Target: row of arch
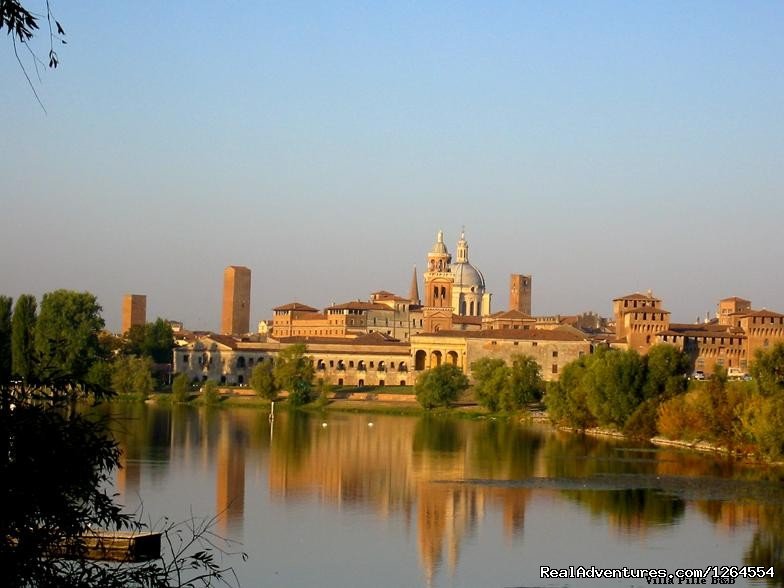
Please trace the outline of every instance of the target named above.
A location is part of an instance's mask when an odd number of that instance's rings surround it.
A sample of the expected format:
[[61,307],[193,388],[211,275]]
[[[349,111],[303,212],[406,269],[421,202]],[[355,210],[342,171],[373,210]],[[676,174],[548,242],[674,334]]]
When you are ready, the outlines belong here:
[[459,365],[459,357],[457,352],[453,350],[443,353],[438,350],[434,350],[429,353],[421,349],[416,351],[414,356],[415,362],[415,370],[419,371],[432,368],[437,367],[445,363],[457,366]]
[[317,370],[335,369],[339,371],[343,371],[347,369],[354,369],[361,371],[375,370],[381,372],[389,371],[408,372],[408,366],[406,362],[402,361],[396,364],[393,360],[387,364],[383,359],[377,362],[368,360],[359,360],[355,362],[354,360],[328,360],[320,359],[315,362],[315,366]]

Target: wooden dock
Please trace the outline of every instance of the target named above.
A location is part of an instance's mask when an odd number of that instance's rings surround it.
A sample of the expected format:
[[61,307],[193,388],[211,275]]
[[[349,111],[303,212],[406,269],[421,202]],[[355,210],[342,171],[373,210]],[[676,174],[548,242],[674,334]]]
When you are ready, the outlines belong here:
[[82,536],[80,545],[62,545],[55,549],[53,555],[60,557],[84,557],[88,559],[107,561],[115,561],[138,562],[159,558],[161,554],[161,533],[149,532],[119,531],[90,531]]

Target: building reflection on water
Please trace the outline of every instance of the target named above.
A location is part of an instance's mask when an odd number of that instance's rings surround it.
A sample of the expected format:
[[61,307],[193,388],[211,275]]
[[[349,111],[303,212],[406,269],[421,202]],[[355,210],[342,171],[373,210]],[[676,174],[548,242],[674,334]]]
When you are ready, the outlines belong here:
[[[506,540],[521,539],[532,497],[565,500],[605,520],[609,528],[620,535],[645,536],[677,523],[691,508],[724,533],[742,527],[756,530],[743,559],[750,565],[784,565],[784,520],[780,496],[766,501],[754,488],[781,490],[780,485],[758,484],[756,478],[773,475],[688,452],[665,449],[660,450],[499,421],[467,422],[455,419],[333,414],[326,416],[280,411],[271,426],[266,414],[253,410],[196,410],[189,407],[166,408],[137,405],[127,409],[116,430],[123,454],[115,485],[122,496],[138,494],[143,476],[162,477],[173,462],[214,474],[216,530],[222,536],[242,537],[245,512],[247,471],[264,470],[270,500],[283,502],[314,501],[334,509],[365,509],[384,519],[395,516],[414,528],[424,582],[430,584],[438,573],[455,573],[464,541],[472,539],[488,514],[499,517]],[[591,487],[574,480],[628,480],[636,475],[645,480],[700,480],[698,495],[685,483],[685,494],[668,487]],[[750,494],[742,486],[737,499],[711,498],[704,481],[729,479],[749,482]]]

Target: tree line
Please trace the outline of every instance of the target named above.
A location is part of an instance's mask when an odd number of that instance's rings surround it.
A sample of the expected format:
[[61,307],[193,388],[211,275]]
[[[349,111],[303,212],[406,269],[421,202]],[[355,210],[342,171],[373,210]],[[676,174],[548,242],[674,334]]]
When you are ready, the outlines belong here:
[[583,429],[594,427],[614,428],[629,436],[648,439],[660,435],[670,439],[693,442],[704,441],[733,450],[756,452],[775,459],[784,456],[784,344],[780,343],[767,350],[759,350],[751,365],[752,382],[731,382],[721,366],[707,382],[689,381],[691,361],[687,354],[669,345],[654,345],[644,357],[632,350],[626,351],[604,349],[569,364],[563,370],[560,380],[548,387],[544,400],[550,418],[556,423]]
[[165,370],[156,370],[156,365],[170,363],[174,340],[170,325],[162,319],[143,325],[134,325],[122,338],[103,331],[105,324],[101,314],[102,309],[93,293],[58,290],[43,295],[39,309],[35,296],[27,294],[20,295],[14,304],[10,297],[0,295],[0,376],[24,384],[34,384],[60,374],[83,380],[95,387],[126,395],[133,394],[144,398],[165,381]]

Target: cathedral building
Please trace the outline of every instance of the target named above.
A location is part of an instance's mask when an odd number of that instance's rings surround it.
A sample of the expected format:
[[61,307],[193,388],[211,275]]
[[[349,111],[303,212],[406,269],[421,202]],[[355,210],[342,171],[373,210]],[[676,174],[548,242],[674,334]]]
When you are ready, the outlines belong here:
[[452,303],[454,314],[461,316],[471,316],[478,317],[490,315],[491,294],[486,292],[484,276],[478,269],[469,262],[468,245],[463,231],[457,245],[456,258],[451,267],[451,271],[454,281],[452,289]]
[[[481,272],[468,261],[468,245],[463,232],[457,246],[457,254],[454,264],[444,241],[443,231],[438,231],[436,242],[428,253],[427,260],[427,270],[424,275],[425,297],[423,308],[425,332],[435,332],[454,328],[455,317],[480,317],[490,314],[491,294],[486,291],[484,278]],[[482,322],[477,318],[478,326]]]

